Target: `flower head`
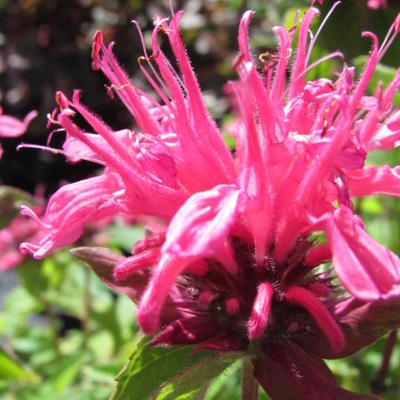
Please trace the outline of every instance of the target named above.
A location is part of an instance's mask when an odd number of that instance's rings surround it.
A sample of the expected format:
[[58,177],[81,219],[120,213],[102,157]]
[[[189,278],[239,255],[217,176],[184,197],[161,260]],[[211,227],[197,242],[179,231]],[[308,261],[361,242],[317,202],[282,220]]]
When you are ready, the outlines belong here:
[[[293,32],[280,27],[273,28],[281,46],[278,53],[261,55],[263,67],[261,72],[252,57],[248,41],[248,31],[252,12],[245,12],[239,28],[239,56],[235,66],[240,81],[228,82],[227,89],[238,113],[233,128],[237,151],[232,155],[206,108],[179,33],[180,12],[169,21],[157,17],[153,34],[153,54],[139,57],[139,65],[160,98],[161,103],[131,83],[98,32],[93,43],[93,68],[102,70],[111,82],[109,91],[116,93],[135,118],[139,129],[115,132],[81,103],[77,91],[70,100],[62,93],[57,94],[58,109],[50,118],[68,134],[63,151],[70,160],[86,159],[106,166],[103,175],[64,187],[52,197],[41,224],[43,236],[36,244],[22,244],[22,249],[42,258],[55,248],[71,243],[79,237],[85,224],[99,218],[117,214],[128,215],[155,227],[148,237],[134,246],[131,257],[110,261],[110,255],[78,248],[74,253],[90,262],[96,271],[110,287],[121,290],[139,304],[138,317],[141,328],[148,334],[157,333],[153,344],[192,344],[221,351],[245,349],[251,341],[260,349],[255,361],[255,375],[272,398],[281,398],[281,386],[276,378],[283,370],[287,398],[306,399],[331,399],[358,398],[339,388],[320,357],[339,357],[353,353],[399,324],[400,317],[382,318],[400,302],[400,261],[397,256],[370,237],[353,208],[353,197],[375,194],[400,195],[399,167],[364,167],[365,157],[370,150],[395,148],[399,139],[399,113],[392,111],[393,96],[400,84],[400,69],[386,90],[378,88],[374,97],[364,94],[376,66],[398,31],[395,22],[381,48],[374,33],[367,32],[363,35],[372,40],[372,49],[363,72],[356,83],[353,68],[345,66],[336,79],[305,80],[314,40],[308,45],[310,24],[320,11],[311,7],[304,15],[299,28],[297,50],[292,52]],[[169,63],[157,41],[159,33],[167,36],[179,67],[179,73]],[[77,113],[93,128],[94,133],[83,132],[72,120]],[[320,245],[311,236],[322,231],[328,240]],[[316,267],[331,260],[334,269],[322,272]],[[293,62],[290,82],[285,82],[291,58]],[[300,380],[305,383],[301,394],[295,392]],[[365,329],[373,319],[376,330]],[[340,282],[339,286],[333,283],[333,272]],[[326,58],[340,55],[336,52]]]

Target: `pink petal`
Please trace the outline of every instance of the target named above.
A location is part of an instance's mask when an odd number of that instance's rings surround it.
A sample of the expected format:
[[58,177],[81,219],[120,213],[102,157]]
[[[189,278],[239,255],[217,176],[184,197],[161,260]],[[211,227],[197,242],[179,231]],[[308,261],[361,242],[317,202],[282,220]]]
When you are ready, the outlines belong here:
[[89,223],[106,217],[113,216],[121,212],[121,206],[116,202],[114,193],[120,189],[119,182],[115,175],[109,173],[105,173],[100,176],[84,180],[64,186],[55,193],[49,200],[43,219],[41,220],[37,217],[33,211],[26,207],[24,209],[24,213],[37,221],[41,230],[41,235],[37,242],[33,243],[22,243],[20,248],[23,253],[32,253],[35,258],[41,258],[50,253],[53,249],[62,247],[72,243],[78,239],[81,235],[85,226]]
[[223,245],[231,227],[235,221],[236,216],[240,202],[241,191],[232,185],[219,185],[209,191],[195,194],[184,204],[174,217],[169,226],[165,243],[162,251],[180,257],[213,257]]
[[363,395],[349,392],[343,389],[338,386],[333,375],[322,359],[307,353],[295,344],[289,342],[283,345],[277,344],[270,344],[264,351],[254,362],[254,376],[269,396],[273,399],[300,400],[379,400],[375,396]]
[[289,92],[289,98],[292,99],[295,97],[303,90],[305,82],[305,74],[303,74],[306,67],[306,50],[309,31],[310,26],[313,18],[319,14],[319,10],[315,8],[311,7],[306,13],[300,25],[300,28],[298,41],[297,54],[291,77],[290,87]]
[[37,115],[37,111],[30,111],[25,117],[23,121],[18,120],[14,117],[6,115],[0,115],[0,137],[10,138],[14,138],[20,136],[25,133],[28,126],[32,119],[34,119]]
[[[68,161],[74,163],[83,160],[89,161],[102,164],[106,162],[89,147],[73,136],[68,135],[63,145],[63,150],[67,157]],[[107,143],[105,139],[99,134],[85,133],[88,142],[92,142],[96,143],[99,147],[107,148],[112,151],[111,147]],[[114,134],[119,140],[127,145],[132,142],[133,139],[131,138],[132,132],[127,129],[123,130],[114,132]]]
[[138,319],[143,331],[147,333],[154,333],[159,325],[159,316],[165,300],[177,276],[182,273],[191,261],[198,257],[214,257],[224,245],[230,230],[235,220],[239,205],[239,201],[241,192],[234,185],[220,185],[209,191],[195,194],[185,203],[172,220],[169,226],[166,239],[162,249],[163,255],[148,288],[143,297],[138,312]]
[[380,8],[381,7],[386,8],[387,6],[387,0],[368,0],[367,3],[369,8],[373,9],[375,10]]
[[390,150],[400,145],[400,111],[397,111],[387,119],[377,132],[373,137],[368,145],[371,150],[375,148],[383,150]]
[[375,195],[383,194],[384,195],[400,196],[400,168],[399,166],[392,168],[386,165],[384,166],[374,167],[370,167],[360,170],[348,171],[346,175],[351,192],[354,196]]
[[389,250],[370,237],[361,225],[359,219],[346,207],[341,207],[334,212],[327,224],[326,229],[327,238],[333,254],[333,265],[336,273],[339,279],[346,289],[349,292],[357,298],[369,301],[381,299],[388,299],[394,296],[400,295],[400,261],[398,257]]
[[316,295],[309,290],[299,286],[293,286],[285,292],[285,297],[288,302],[299,305],[308,311],[314,319],[317,324],[328,339],[332,348],[339,349],[343,347],[344,343],[344,339],[342,331],[323,303],[318,299]]

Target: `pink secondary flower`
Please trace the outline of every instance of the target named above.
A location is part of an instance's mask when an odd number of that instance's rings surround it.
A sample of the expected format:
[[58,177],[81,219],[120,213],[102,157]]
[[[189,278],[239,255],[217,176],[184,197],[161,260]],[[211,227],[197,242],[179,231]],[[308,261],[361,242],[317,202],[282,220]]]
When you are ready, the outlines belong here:
[[[22,241],[29,240],[35,240],[39,234],[38,227],[36,221],[23,215],[17,215],[8,226],[0,230],[0,271],[8,270],[17,266],[23,261],[24,257],[19,250],[19,245]],[[38,207],[34,210],[41,215],[43,208]]]
[[[374,33],[364,32],[372,41],[372,50],[364,69],[356,84],[353,68],[345,66],[335,81],[324,79],[306,81],[309,59],[316,36],[308,46],[309,27],[318,10],[311,7],[305,14],[300,25],[296,52],[291,47],[293,32],[280,27],[273,28],[281,44],[278,54],[261,56],[264,64],[260,73],[252,57],[248,42],[248,30],[252,12],[245,12],[239,30],[240,55],[235,65],[240,81],[228,83],[227,90],[233,99],[238,115],[235,127],[236,151],[234,157],[225,144],[216,124],[208,114],[179,33],[180,12],[169,22],[157,17],[153,34],[153,54],[139,58],[140,67],[161,99],[161,103],[131,83],[112,54],[112,44],[105,46],[100,31],[96,34],[93,46],[93,68],[102,70],[111,82],[110,95],[114,90],[135,118],[139,132],[128,130],[115,132],[80,103],[78,91],[70,99],[59,91],[56,97],[59,108],[51,116],[51,121],[62,127],[67,135],[63,151],[72,162],[84,159],[106,166],[103,175],[65,186],[52,197],[40,225],[42,236],[37,242],[21,244],[21,250],[39,258],[78,239],[86,223],[116,214],[128,215],[158,228],[133,247],[132,256],[126,259],[113,257],[99,250],[75,250],[76,255],[88,260],[100,277],[112,288],[123,292],[139,303],[138,318],[144,333],[158,333],[153,344],[192,344],[221,351],[246,349],[250,342],[256,342],[259,350],[254,362],[254,375],[272,399],[358,399],[371,397],[352,394],[340,388],[321,358],[342,357],[353,353],[400,325],[400,259],[370,236],[353,209],[353,197],[378,194],[398,196],[400,192],[400,167],[364,167],[365,157],[370,150],[395,148],[400,138],[400,114],[392,110],[393,97],[400,84],[400,69],[386,90],[378,87],[375,96],[366,96],[365,92],[376,66],[398,31],[398,23],[394,22],[381,48]],[[179,74],[169,63],[157,41],[159,33],[167,35],[179,67]],[[76,113],[85,118],[95,133],[84,132],[72,121]],[[328,241],[319,245],[309,235],[323,231]],[[320,272],[316,267],[331,260],[333,271]],[[295,53],[290,82],[285,84],[291,55]],[[332,283],[332,272],[341,282],[340,288]]]
[[386,8],[387,6],[387,0],[368,0],[367,4],[369,8],[374,9],[378,9],[381,7]]
[[[28,113],[25,117],[23,121],[21,121],[14,117],[7,115],[2,114],[2,109],[0,106],[0,137],[5,138],[13,138],[18,137],[24,134],[30,122],[36,117],[37,113],[36,111],[32,111]],[[3,151],[0,144],[0,158]]]

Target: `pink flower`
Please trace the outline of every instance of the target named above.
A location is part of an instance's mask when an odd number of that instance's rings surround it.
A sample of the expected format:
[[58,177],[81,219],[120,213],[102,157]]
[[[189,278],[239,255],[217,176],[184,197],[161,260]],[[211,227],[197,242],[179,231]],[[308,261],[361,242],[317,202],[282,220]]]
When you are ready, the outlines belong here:
[[[96,34],[93,46],[93,68],[102,70],[111,82],[110,93],[114,90],[135,118],[140,134],[130,130],[115,132],[80,103],[78,91],[69,99],[62,93],[57,94],[59,109],[50,118],[68,134],[63,151],[70,160],[86,159],[106,166],[103,175],[64,187],[54,195],[40,224],[43,235],[35,244],[23,244],[21,248],[39,258],[78,239],[84,226],[93,220],[118,214],[128,215],[158,228],[134,246],[131,258],[116,260],[98,250],[76,249],[75,253],[89,262],[104,281],[114,289],[123,291],[139,304],[138,319],[145,334],[158,333],[152,344],[192,344],[221,351],[246,349],[250,342],[256,342],[259,350],[254,362],[254,375],[272,399],[358,399],[363,398],[339,388],[321,357],[342,357],[353,353],[400,324],[400,259],[368,235],[361,220],[353,211],[353,196],[384,194],[398,196],[400,192],[398,167],[364,167],[365,154],[374,149],[392,149],[398,144],[400,134],[398,113],[392,111],[393,96],[400,84],[400,69],[385,91],[378,87],[375,96],[366,96],[365,92],[376,66],[398,31],[398,23],[394,23],[381,47],[374,33],[365,32],[364,36],[372,40],[372,50],[361,76],[354,82],[354,69],[345,65],[335,81],[324,79],[306,82],[309,59],[316,36],[308,46],[310,24],[319,11],[311,7],[301,21],[296,52],[291,47],[293,33],[279,26],[273,29],[281,44],[275,55],[261,55],[264,65],[260,73],[252,57],[248,42],[248,30],[252,12],[245,12],[239,28],[239,57],[235,66],[240,80],[226,85],[239,116],[235,124],[236,154],[232,155],[223,141],[217,126],[208,114],[179,33],[180,12],[168,23],[166,19],[156,18],[153,34],[153,54],[139,58],[140,67],[161,99],[161,103],[131,83],[112,54],[112,44],[105,46],[100,31]],[[160,33],[167,35],[179,67],[179,74],[170,64],[156,40]],[[76,113],[85,118],[95,133],[84,132],[72,121]],[[328,241],[318,245],[309,235],[323,231]],[[322,273],[315,268],[332,259],[334,270]],[[290,81],[286,85],[286,74],[292,56],[294,60]],[[342,285],[337,288],[332,282],[333,271]],[[324,59],[340,55],[337,51]]]
[[386,8],[387,6],[387,0],[368,0],[367,4],[369,8],[374,9],[378,9],[381,7]]
[[19,244],[24,240],[34,240],[34,235],[38,231],[36,222],[31,219],[21,215],[16,217],[9,226],[0,230],[0,271],[10,269],[21,263],[24,258],[18,248]]
[[[2,114],[2,109],[0,106],[0,137],[7,138],[13,138],[18,137],[24,134],[28,126],[32,119],[36,117],[37,113],[36,111],[32,111],[28,113],[25,117],[23,121],[20,121],[14,117],[7,115]],[[0,158],[3,152],[3,151],[0,145]]]
[[[16,214],[15,205],[12,200],[13,196],[24,196],[24,192],[15,192],[12,188],[2,187],[5,194],[0,209],[0,215],[4,225],[5,221],[7,225],[0,230],[0,271],[8,270],[17,266],[23,261],[24,257],[19,250],[19,246],[22,241],[39,239],[40,233],[36,221],[31,218],[21,214]],[[37,214],[42,215],[44,211],[44,200],[40,194],[31,198],[31,202],[35,204],[34,209]]]

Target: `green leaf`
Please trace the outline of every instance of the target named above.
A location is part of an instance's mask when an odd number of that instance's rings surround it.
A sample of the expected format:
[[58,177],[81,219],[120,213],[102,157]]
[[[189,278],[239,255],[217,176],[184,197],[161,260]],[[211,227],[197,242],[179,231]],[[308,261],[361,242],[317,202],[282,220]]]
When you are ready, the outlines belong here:
[[25,289],[33,296],[38,299],[42,299],[42,295],[44,291],[48,288],[48,282],[45,276],[43,275],[42,270],[43,261],[37,261],[28,259],[16,269],[20,280],[20,281]]
[[54,364],[54,368],[50,371],[48,380],[51,385],[53,395],[54,394],[61,394],[65,389],[71,385],[80,372],[83,366],[88,359],[88,354],[83,352],[83,353],[74,354],[66,356],[60,356],[56,363]]
[[164,383],[209,354],[210,353],[204,351],[191,354],[194,348],[190,346],[177,346],[171,349],[148,346],[150,338],[141,338],[138,343],[136,349],[132,355],[124,368],[116,378],[117,385],[111,397],[111,400],[148,400],[150,395]]
[[27,370],[21,366],[15,361],[11,358],[0,348],[0,381],[7,381],[14,380],[33,383],[36,383],[40,381],[40,377],[34,373]]
[[177,376],[173,378],[168,382],[152,396],[152,400],[193,400],[203,398],[212,380],[217,377],[232,364],[237,360],[246,354],[242,352],[231,352],[227,353],[216,353],[203,358]]
[[206,395],[205,400],[240,400],[241,398],[239,389],[241,380],[242,360],[238,360],[230,365],[220,376],[213,380],[208,389]]
[[110,245],[113,247],[119,248],[127,252],[131,252],[133,244],[144,237],[144,228],[139,225],[126,225],[122,223],[115,223],[107,228],[104,233],[110,236]]

